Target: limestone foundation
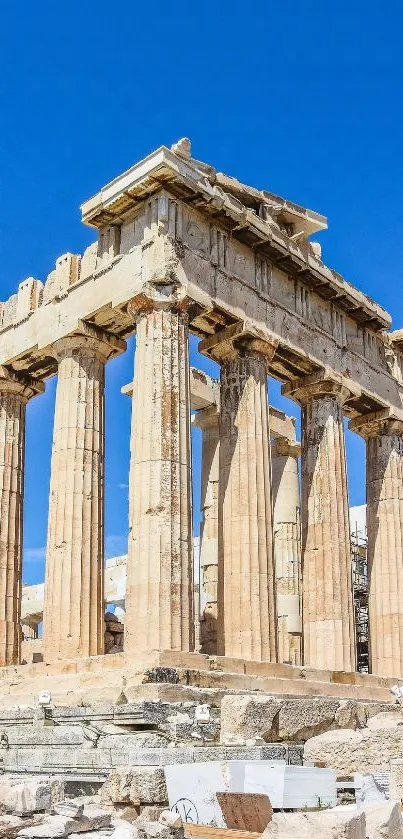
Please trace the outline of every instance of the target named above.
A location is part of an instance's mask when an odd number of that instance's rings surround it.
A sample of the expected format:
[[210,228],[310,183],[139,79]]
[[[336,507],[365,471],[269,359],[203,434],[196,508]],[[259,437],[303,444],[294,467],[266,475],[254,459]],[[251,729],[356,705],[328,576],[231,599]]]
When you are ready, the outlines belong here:
[[[58,362],[58,373],[52,458],[44,611],[44,654],[46,662],[61,658],[95,655],[103,652],[104,623],[103,618],[104,510],[104,362],[114,352],[105,335],[94,337],[78,335],[57,342],[53,349]],[[114,338],[113,345],[122,349],[124,344]]]
[[287,385],[282,390],[287,395],[291,395],[303,405],[302,430],[302,517],[304,662],[311,667],[350,671],[355,670],[355,657],[349,516],[342,405],[346,394],[338,382],[313,376],[309,380]]
[[[190,401],[187,315],[174,307],[149,305],[137,315],[136,372],[133,399],[129,501],[130,509],[125,632],[125,648],[129,653],[141,650],[191,650],[193,646],[191,486]],[[136,302],[131,309],[136,316]]]
[[20,633],[22,551],[24,472],[25,420],[26,403],[30,397],[43,390],[42,384],[16,377],[0,366],[0,666],[19,663]]

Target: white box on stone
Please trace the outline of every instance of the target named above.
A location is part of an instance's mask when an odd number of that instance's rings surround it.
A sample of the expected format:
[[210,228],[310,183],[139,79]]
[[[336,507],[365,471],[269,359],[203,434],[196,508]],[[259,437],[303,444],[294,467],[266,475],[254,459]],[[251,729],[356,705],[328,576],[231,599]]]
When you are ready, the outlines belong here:
[[215,761],[199,763],[170,765],[165,766],[165,776],[170,809],[174,808],[181,816],[183,821],[220,827],[226,827],[216,796],[216,792],[245,792],[245,767],[255,765],[264,766],[268,769],[277,765],[281,767],[283,761],[263,761],[236,760],[232,761]]
[[244,792],[267,794],[274,809],[289,809],[322,806],[320,805],[335,806],[337,802],[336,779],[335,770],[310,767],[267,765],[267,761],[248,763],[245,770]]

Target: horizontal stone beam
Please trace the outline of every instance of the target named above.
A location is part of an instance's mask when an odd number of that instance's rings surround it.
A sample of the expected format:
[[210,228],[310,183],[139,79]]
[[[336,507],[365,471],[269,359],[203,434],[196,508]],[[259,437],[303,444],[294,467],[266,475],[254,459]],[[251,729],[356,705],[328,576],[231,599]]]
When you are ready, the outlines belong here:
[[[190,374],[191,408],[195,412],[214,405],[218,405],[219,399],[219,383],[203,371],[197,368],[191,367]],[[270,405],[269,410],[269,418],[270,436],[277,438],[285,438],[291,441],[295,441],[295,425],[296,421],[294,417],[288,416],[282,411]],[[125,395],[132,396],[134,383],[132,382],[122,387],[121,392]]]
[[[213,404],[218,404],[219,385],[217,381],[204,372],[191,366],[190,371],[190,383],[191,409],[194,411],[209,407]],[[134,382],[131,382],[121,388],[121,393],[130,397],[133,395]]]
[[[308,241],[287,234],[287,221],[279,221],[269,195],[262,194],[262,217],[247,191],[225,183],[216,187],[212,168],[161,149],[108,186],[84,207],[85,220],[100,228],[99,240],[80,257],[66,253],[44,284],[32,278],[21,284],[16,296],[0,306],[0,364],[40,380],[57,372],[50,347],[59,339],[78,332],[82,321],[119,339],[136,331],[136,320],[128,304],[155,286],[179,288],[187,296],[190,330],[209,342],[212,334],[238,323],[251,323],[263,340],[277,347],[268,365],[269,373],[284,382],[312,374],[330,366],[335,375],[354,380],[358,390],[343,408],[351,418],[386,408],[399,408],[403,403],[403,374],[399,350],[399,330],[391,335],[382,331],[390,325],[390,317],[382,308],[322,263]],[[250,206],[242,205],[241,196]]]

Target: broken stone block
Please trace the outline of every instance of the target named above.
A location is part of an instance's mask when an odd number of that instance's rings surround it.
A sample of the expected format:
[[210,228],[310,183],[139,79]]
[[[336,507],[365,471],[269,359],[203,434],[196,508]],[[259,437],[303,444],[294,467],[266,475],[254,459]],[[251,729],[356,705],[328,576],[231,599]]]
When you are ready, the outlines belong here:
[[159,822],[166,825],[172,829],[178,829],[182,828],[183,824],[181,816],[176,812],[166,809],[161,812],[159,819]]
[[312,837],[320,837],[320,839],[366,839],[366,827],[365,816],[363,812],[359,813],[354,809],[346,811],[338,811],[338,807],[330,810],[315,812],[302,812],[288,813],[282,812],[274,813],[271,821],[262,835],[262,839],[271,839],[275,837],[279,839],[312,839]]
[[145,834],[148,839],[169,839],[170,835],[170,830],[168,826],[157,822],[149,821],[151,822],[146,822],[140,830],[140,836]]
[[137,824],[140,825],[144,824],[149,821],[158,821],[161,814],[165,808],[160,806],[154,806],[146,805],[142,810],[136,821]]
[[135,807],[127,806],[119,810],[116,814],[117,819],[120,820],[131,823],[135,822],[139,816],[139,808]]
[[129,768],[120,767],[113,770],[105,784],[101,788],[100,793],[101,801],[116,803],[128,803],[163,804],[167,799],[164,770],[153,766],[134,766]]
[[121,821],[123,822],[117,826],[114,831],[111,835],[110,839],[138,839],[139,835],[139,831],[137,827],[133,824],[129,822],[125,822]]
[[401,757],[403,750],[403,726],[399,721],[397,725],[380,728],[367,727],[357,731],[347,730],[330,731],[310,739],[305,743],[304,752],[304,762],[317,763],[334,768],[340,774],[345,775],[352,774],[356,772],[371,773],[388,767],[392,759]]
[[39,815],[35,815],[31,817],[27,817],[23,818],[19,816],[9,814],[0,816],[0,839],[14,839],[24,827],[29,827],[40,822],[42,817]]
[[54,802],[59,800],[63,797],[64,791],[64,785],[57,781],[38,781],[24,782],[5,779],[0,782],[0,804],[6,812],[12,813],[19,816],[29,815],[36,812],[41,812],[50,809]]
[[221,743],[226,744],[243,744],[252,738],[261,737],[266,742],[275,742],[286,740],[301,743],[310,738],[335,729],[355,729],[364,727],[367,723],[376,726],[376,716],[387,718],[388,726],[394,726],[403,720],[400,712],[378,713],[383,711],[389,706],[381,703],[369,703],[321,697],[299,697],[282,699],[277,696],[267,695],[238,695],[234,694],[223,697],[221,708]]
[[74,818],[82,816],[84,809],[84,804],[76,802],[73,800],[65,800],[53,806],[52,814],[64,816],[68,816]]
[[53,815],[47,816],[41,824],[28,828],[22,830],[18,835],[27,839],[58,839],[58,837],[65,837],[75,833],[80,834],[95,830],[101,830],[110,826],[111,820],[111,814],[93,804],[89,804],[84,806],[82,814],[76,817],[72,817],[68,815]]
[[387,802],[368,805],[365,807],[366,829],[366,835],[367,839],[402,839],[403,833],[402,815],[398,803],[394,801],[387,801]]

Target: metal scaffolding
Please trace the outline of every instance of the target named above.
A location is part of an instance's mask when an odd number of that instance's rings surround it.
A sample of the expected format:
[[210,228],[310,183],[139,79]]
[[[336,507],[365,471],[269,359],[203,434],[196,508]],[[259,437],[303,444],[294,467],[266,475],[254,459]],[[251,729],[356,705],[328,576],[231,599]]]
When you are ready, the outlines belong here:
[[358,530],[358,524],[351,534],[352,560],[352,571],[355,621],[356,646],[357,664],[357,671],[365,673],[369,673],[369,628],[368,595],[367,550],[367,539],[365,534]]

